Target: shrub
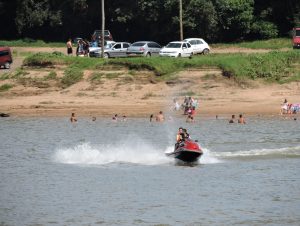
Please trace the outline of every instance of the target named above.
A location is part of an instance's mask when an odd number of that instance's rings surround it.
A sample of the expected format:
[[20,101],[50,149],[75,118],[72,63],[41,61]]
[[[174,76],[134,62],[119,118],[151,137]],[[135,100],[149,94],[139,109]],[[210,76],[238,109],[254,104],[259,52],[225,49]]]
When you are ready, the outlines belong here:
[[267,21],[258,21],[254,23],[253,22],[252,29],[252,33],[257,37],[261,39],[267,39],[274,38],[278,36],[278,31],[277,27],[274,23]]
[[2,92],[7,91],[13,87],[13,85],[9,84],[4,84],[0,86],[0,92]]
[[24,59],[23,65],[27,66],[40,67],[47,67],[52,66],[56,64],[60,64],[64,63],[64,56],[56,54],[57,53],[41,53],[41,52],[32,55]]
[[83,77],[83,72],[81,70],[74,68],[69,68],[65,70],[64,75],[61,80],[62,86],[64,88],[66,88],[80,81]]
[[54,71],[50,71],[48,75],[45,77],[44,76],[44,80],[56,80],[57,78],[57,73]]

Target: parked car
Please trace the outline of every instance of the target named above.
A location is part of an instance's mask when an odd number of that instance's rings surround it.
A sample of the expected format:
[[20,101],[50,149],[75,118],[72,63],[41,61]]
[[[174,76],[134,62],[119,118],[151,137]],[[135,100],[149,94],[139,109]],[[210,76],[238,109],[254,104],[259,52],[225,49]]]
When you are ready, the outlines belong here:
[[300,27],[296,28],[294,28],[293,31],[293,37],[292,41],[293,43],[293,47],[294,49],[299,48],[300,48]]
[[[127,56],[126,51],[127,53],[127,49],[130,45],[130,43],[124,42],[117,42],[113,43],[110,43],[105,46],[104,51],[104,58],[121,57],[125,57]],[[101,47],[99,47],[92,49],[91,47],[90,49],[90,57],[101,57]]]
[[161,50],[159,54],[160,56],[179,57],[191,57],[193,54],[193,49],[190,43],[182,41],[175,41],[169,43],[163,48]]
[[210,48],[209,46],[203,39],[199,38],[187,38],[189,39],[185,39],[184,41],[188,42],[192,45],[193,49],[193,54],[200,54],[200,53],[204,54],[204,55],[209,53],[210,52]]
[[158,43],[151,41],[141,41],[133,43],[128,49],[127,52],[127,56],[143,56],[150,57],[154,55],[158,55],[161,48],[161,47]]
[[80,37],[77,37],[73,39],[73,44],[76,45],[77,45],[77,44],[80,40],[84,40]]
[[[93,34],[92,35],[96,40],[101,42],[102,30],[95,30]],[[111,40],[112,42],[113,38],[112,35],[109,30],[104,30],[104,40]]]
[[0,47],[0,67],[4,66],[4,68],[9,69],[10,67],[10,65],[13,61],[11,51],[9,47]]

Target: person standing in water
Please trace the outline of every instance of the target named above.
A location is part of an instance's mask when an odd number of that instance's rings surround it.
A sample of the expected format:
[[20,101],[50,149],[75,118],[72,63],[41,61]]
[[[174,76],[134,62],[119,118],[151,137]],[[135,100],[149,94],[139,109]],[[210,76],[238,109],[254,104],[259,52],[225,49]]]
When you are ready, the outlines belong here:
[[156,117],[156,121],[159,122],[163,122],[164,120],[164,116],[162,111],[160,111],[158,115]]
[[70,120],[71,122],[72,123],[77,122],[77,119],[74,112],[73,114],[72,112]]
[[235,115],[232,115],[231,120],[230,118],[229,123],[234,123],[235,121]]
[[151,114],[150,117],[149,121],[150,120],[151,123],[153,119],[153,114]]
[[242,114],[239,115],[238,123],[241,124],[246,124],[246,123],[245,119],[244,119]]

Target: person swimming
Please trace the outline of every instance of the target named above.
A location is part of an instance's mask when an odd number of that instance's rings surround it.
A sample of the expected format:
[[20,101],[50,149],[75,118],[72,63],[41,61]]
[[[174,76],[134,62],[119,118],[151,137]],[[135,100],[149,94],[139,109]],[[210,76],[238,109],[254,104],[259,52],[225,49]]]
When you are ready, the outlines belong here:
[[117,121],[118,119],[118,115],[116,113],[112,118],[113,121]]
[[162,111],[160,111],[158,115],[156,117],[156,121],[159,122],[163,122],[164,120],[164,116]]
[[239,115],[238,123],[241,124],[246,124],[246,123],[245,119],[244,119],[242,114]]
[[71,115],[70,119],[71,123],[76,122],[77,122],[77,117],[76,119],[75,113],[71,113]]
[[232,115],[231,120],[230,118],[229,123],[234,123],[235,121],[235,115]]

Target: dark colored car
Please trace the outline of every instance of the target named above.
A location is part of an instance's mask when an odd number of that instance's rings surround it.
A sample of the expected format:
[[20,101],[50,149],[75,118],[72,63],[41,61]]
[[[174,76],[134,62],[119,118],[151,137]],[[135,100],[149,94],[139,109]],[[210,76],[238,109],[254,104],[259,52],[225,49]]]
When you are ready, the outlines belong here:
[[10,49],[9,47],[0,47],[0,67],[4,66],[4,68],[9,69],[10,67],[10,65],[13,61]]
[[[92,36],[96,41],[101,42],[102,30],[95,30]],[[112,35],[109,30],[104,30],[104,40],[108,40],[112,41],[113,39]]]

